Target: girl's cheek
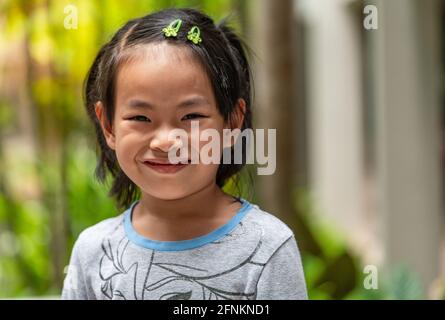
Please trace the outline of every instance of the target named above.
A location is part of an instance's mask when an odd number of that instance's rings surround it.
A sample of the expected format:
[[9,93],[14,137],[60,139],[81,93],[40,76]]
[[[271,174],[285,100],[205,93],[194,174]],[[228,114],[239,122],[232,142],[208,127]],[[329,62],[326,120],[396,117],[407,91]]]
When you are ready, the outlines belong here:
[[147,124],[143,122],[139,122],[126,120],[121,122],[120,126],[119,126],[123,134],[138,133],[139,131],[139,133],[143,132],[147,130],[146,125]]
[[133,140],[140,139],[146,139],[147,137],[150,133],[150,131],[146,126],[144,127],[143,123],[142,123],[123,122],[119,127],[119,131],[118,135],[119,135],[121,139]]

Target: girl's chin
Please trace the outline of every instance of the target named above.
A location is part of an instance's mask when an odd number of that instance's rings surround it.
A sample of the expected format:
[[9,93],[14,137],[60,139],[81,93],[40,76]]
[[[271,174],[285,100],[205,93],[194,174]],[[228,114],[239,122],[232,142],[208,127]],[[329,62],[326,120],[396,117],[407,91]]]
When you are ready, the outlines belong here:
[[190,189],[185,189],[165,186],[166,187],[160,188],[156,188],[156,191],[151,188],[141,189],[146,194],[150,197],[156,198],[160,200],[178,200],[184,198],[185,198],[192,193]]

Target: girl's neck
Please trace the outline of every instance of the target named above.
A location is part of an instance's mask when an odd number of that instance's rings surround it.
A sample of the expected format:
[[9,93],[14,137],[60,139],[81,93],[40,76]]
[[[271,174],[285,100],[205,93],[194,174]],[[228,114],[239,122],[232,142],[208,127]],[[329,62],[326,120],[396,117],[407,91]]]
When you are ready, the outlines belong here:
[[190,239],[204,235],[220,227],[228,222],[238,211],[241,208],[242,204],[223,192],[215,183],[186,198],[174,200],[164,200],[152,197],[146,194],[143,194],[138,204],[134,207],[132,220],[132,224],[135,230],[144,237],[154,240],[161,241],[177,241]]
[[143,193],[138,204],[136,205],[134,215],[141,218],[148,217],[161,221],[176,221],[174,222],[217,218],[219,209],[226,207],[236,202],[236,200],[222,191],[214,182],[195,193],[184,198],[172,200],[165,200],[153,197],[147,194]]

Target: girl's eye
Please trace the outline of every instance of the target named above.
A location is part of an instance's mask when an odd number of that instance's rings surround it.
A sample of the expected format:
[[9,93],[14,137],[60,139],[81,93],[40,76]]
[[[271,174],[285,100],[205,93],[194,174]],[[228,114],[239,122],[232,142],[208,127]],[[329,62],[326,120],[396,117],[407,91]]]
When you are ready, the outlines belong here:
[[149,119],[146,117],[141,115],[137,115],[139,116],[135,116],[128,119],[130,120],[141,121],[147,122],[151,122],[150,119]]
[[183,117],[182,120],[189,120],[199,118],[207,118],[203,115],[194,113],[193,114],[189,114]]

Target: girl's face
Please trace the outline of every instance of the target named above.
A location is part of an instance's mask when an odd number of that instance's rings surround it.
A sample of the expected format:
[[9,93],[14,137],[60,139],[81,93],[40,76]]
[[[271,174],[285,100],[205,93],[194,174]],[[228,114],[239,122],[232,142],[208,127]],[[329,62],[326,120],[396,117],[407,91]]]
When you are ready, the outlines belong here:
[[[202,67],[185,48],[163,42],[158,44],[150,44],[138,50],[135,58],[122,65],[116,77],[115,116],[111,129],[106,126],[103,108],[99,101],[96,106],[96,113],[101,122],[108,146],[115,151],[120,167],[131,180],[145,193],[157,198],[167,200],[179,199],[197,192],[215,182],[218,164],[187,164],[180,171],[165,173],[154,169],[146,164],[147,160],[168,162],[168,152],[176,143],[168,139],[170,131],[177,128],[185,130],[188,134],[190,147],[191,121],[199,121],[199,131],[209,128],[216,129],[219,133],[221,147],[223,128],[228,128],[216,105],[216,101],[210,81]],[[199,143],[200,148],[208,142]]]

